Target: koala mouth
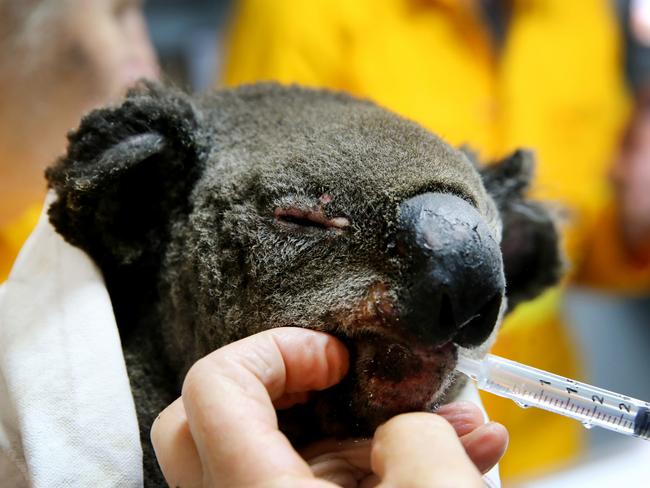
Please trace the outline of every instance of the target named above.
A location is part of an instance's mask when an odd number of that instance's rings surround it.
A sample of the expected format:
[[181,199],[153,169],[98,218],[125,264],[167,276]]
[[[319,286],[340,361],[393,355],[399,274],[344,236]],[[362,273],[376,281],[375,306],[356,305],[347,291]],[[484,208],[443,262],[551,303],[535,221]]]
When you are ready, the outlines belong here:
[[453,373],[457,360],[457,346],[452,338],[436,343],[420,340],[404,331],[397,311],[385,285],[379,283],[371,287],[367,295],[353,312],[338,317],[332,321],[336,326],[332,332],[344,341],[350,350],[351,358],[350,373],[341,387],[348,395],[347,403],[361,433],[371,433],[379,425],[395,415],[405,412],[431,410],[440,403],[455,377]]
[[440,402],[453,379],[453,372],[457,359],[457,346],[450,341],[438,346],[414,345],[392,341],[376,336],[353,343],[355,357],[353,374],[356,378],[356,394],[352,395],[353,408],[374,428],[392,416],[405,412],[426,410],[434,407]]
[[333,334],[345,343],[350,353],[350,370],[340,383],[329,389],[314,393],[304,408],[299,406],[300,415],[296,417],[305,421],[300,428],[288,428],[294,420],[280,422],[294,440],[305,441],[305,429],[313,431],[316,424],[321,436],[350,437],[371,437],[376,428],[390,418],[401,413],[420,411],[432,411],[445,401],[449,390],[457,377],[454,373],[459,346],[456,337],[442,337],[438,339],[419,337],[406,328],[385,283],[375,283],[355,307],[327,317],[323,320],[327,325],[320,330]]
[[377,427],[395,415],[416,411],[433,411],[443,400],[448,388],[456,377],[453,373],[457,358],[457,347],[452,341],[437,346],[415,345],[375,330],[351,337],[336,333],[347,345],[351,355],[351,365],[349,373],[342,382],[331,388],[314,394],[306,404],[294,406],[292,410],[279,410],[279,421],[283,430],[297,446],[332,436],[337,438],[370,437]]

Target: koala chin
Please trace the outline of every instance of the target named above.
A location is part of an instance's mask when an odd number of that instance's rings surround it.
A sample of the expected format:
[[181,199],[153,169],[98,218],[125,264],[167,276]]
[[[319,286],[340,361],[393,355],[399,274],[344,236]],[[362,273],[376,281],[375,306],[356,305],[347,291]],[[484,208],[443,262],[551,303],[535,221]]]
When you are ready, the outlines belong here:
[[532,158],[525,150],[483,167],[468,153],[453,148],[427,130],[372,103],[339,93],[273,84],[258,84],[194,97],[154,84],[141,84],[121,105],[92,111],[69,137],[68,153],[47,170],[47,179],[59,197],[48,214],[55,228],[69,242],[87,252],[102,270],[115,310],[142,434],[147,484],[163,484],[149,441],[149,428],[157,413],[178,396],[186,370],[202,356],[228,343],[271,327],[294,326],[324,331],[339,337],[351,350],[350,372],[338,386],[313,394],[307,403],[279,412],[280,425],[295,444],[330,436],[369,436],[378,425],[397,413],[431,409],[455,396],[459,384],[453,373],[459,349],[480,356],[488,350],[507,307],[533,297],[558,280],[562,268],[555,222],[545,207],[524,197],[532,175]]

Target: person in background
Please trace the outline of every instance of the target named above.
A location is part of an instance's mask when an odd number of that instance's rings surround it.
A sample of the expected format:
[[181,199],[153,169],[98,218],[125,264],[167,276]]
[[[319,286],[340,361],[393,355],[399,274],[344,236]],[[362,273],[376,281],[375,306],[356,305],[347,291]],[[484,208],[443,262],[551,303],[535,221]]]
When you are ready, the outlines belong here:
[[[493,353],[570,377],[580,376],[579,355],[559,317],[564,287],[571,282],[634,293],[648,290],[650,283],[650,138],[650,125],[643,97],[642,77],[637,77],[632,91],[626,85],[623,54],[633,35],[625,35],[612,0],[385,0],[315,0],[307,3],[297,0],[241,0],[235,4],[225,57],[224,84],[229,85],[268,80],[332,88],[368,98],[424,125],[455,145],[469,144],[483,160],[495,160],[520,147],[534,148],[538,162],[532,196],[561,207],[565,250],[571,264],[566,281],[534,301],[518,306],[504,323]],[[483,396],[490,418],[505,425],[510,433],[510,447],[500,466],[506,479],[551,469],[572,459],[581,450],[581,424],[541,411],[525,411],[505,399]],[[617,160],[613,188],[608,174],[613,160]],[[620,2],[621,11],[629,13],[629,2]],[[626,143],[620,148],[624,131]]]
[[114,100],[139,78],[158,79],[159,67],[143,19],[140,0],[0,0],[0,283],[5,280],[17,253],[36,221],[46,190],[43,171],[65,148],[65,132],[76,126],[81,116],[90,109]]

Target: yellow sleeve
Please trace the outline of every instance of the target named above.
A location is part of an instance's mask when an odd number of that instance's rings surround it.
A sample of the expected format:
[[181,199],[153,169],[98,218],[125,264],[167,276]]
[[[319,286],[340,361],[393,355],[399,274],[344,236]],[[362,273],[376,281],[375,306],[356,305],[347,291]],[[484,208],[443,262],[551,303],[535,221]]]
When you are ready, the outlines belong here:
[[593,227],[588,233],[589,238],[585,240],[585,248],[582,260],[576,270],[575,282],[602,289],[635,294],[648,291],[650,287],[650,248],[640,255],[633,255],[625,245],[620,231],[616,205],[612,201],[601,213],[596,220]]
[[0,284],[6,280],[13,265],[15,259],[23,244],[37,223],[41,210],[41,204],[35,204],[31,206],[18,218],[5,227],[0,229]]
[[341,69],[343,52],[349,52],[350,39],[341,16],[337,15],[339,2],[310,1],[298,2],[287,0],[240,0],[235,6],[226,40],[225,62],[222,82],[227,86],[271,80],[287,83],[293,82],[312,86],[344,89],[346,83]]

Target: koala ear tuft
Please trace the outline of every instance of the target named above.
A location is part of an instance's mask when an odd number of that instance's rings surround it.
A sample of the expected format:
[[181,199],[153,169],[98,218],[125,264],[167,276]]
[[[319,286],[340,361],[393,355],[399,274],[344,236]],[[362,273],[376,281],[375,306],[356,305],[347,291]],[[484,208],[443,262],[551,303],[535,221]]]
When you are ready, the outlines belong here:
[[560,239],[555,218],[549,209],[541,203],[526,199],[526,192],[533,178],[534,161],[531,151],[519,150],[511,155],[493,164],[479,168],[485,187],[496,203],[500,213],[503,225],[501,248],[503,256],[506,281],[506,291],[510,311],[520,302],[531,299],[542,293],[545,289],[558,283],[564,270],[564,263],[559,243]]
[[103,269],[150,262],[166,241],[168,229],[175,216],[189,211],[188,195],[200,173],[201,155],[197,138],[197,120],[196,111],[184,95],[151,83],[145,83],[130,92],[120,106],[95,110],[83,118],[79,128],[68,136],[69,142],[67,153],[45,172],[50,186],[56,192],[58,197],[49,210],[50,221],[65,239],[89,253]]
[[523,199],[533,177],[534,165],[534,157],[531,151],[519,149],[507,157],[488,166],[479,169],[483,179],[484,186],[500,208],[514,199]]

